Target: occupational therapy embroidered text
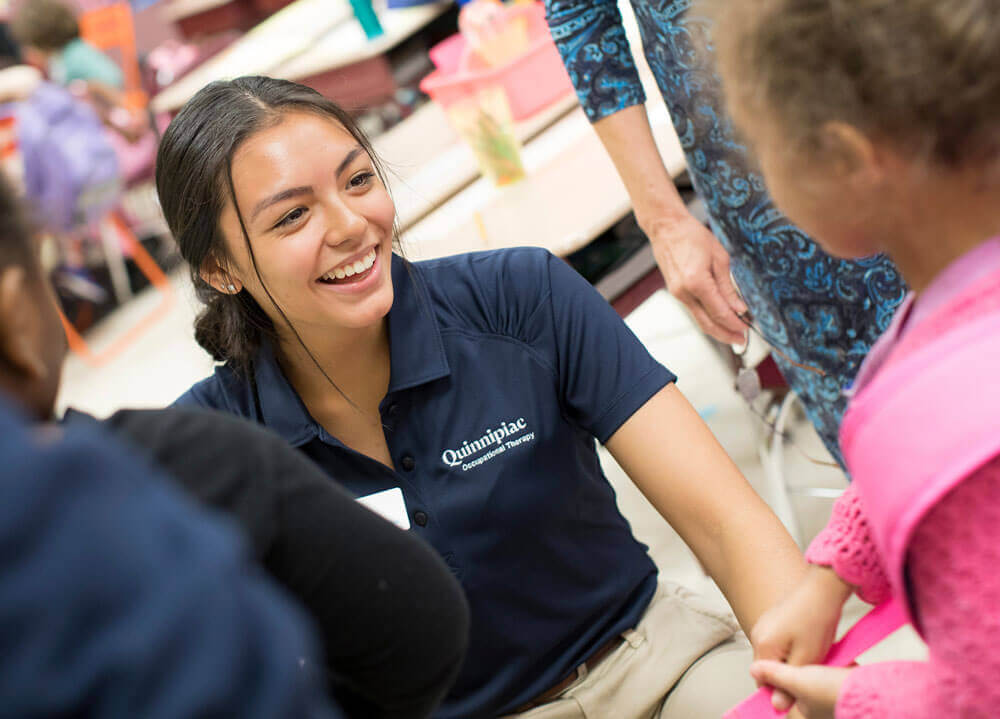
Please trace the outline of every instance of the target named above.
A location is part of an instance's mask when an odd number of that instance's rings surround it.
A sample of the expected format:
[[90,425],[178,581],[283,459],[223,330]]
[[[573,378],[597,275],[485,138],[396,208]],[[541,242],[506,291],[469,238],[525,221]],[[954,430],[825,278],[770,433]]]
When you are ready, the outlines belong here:
[[[463,442],[461,447],[457,449],[446,449],[442,454],[442,462],[451,467],[461,467],[465,471],[477,466],[522,443],[529,442],[534,439],[534,433],[522,434],[527,427],[527,421],[522,417],[512,421],[502,422],[496,429],[488,428],[480,438],[471,441],[467,440]],[[484,451],[487,453],[466,462],[466,460]],[[514,439],[507,440],[517,435],[522,435]]]

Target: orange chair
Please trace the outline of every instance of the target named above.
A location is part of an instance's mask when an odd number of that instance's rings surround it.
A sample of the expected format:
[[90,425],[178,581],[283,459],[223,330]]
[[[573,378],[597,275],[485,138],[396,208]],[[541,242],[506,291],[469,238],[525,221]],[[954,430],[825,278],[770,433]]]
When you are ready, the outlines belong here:
[[82,13],[79,18],[80,35],[82,39],[110,55],[122,69],[124,78],[125,102],[130,109],[139,110],[146,108],[148,104],[148,96],[143,89],[135,39],[135,30],[131,6],[126,2],[118,2]]
[[119,213],[113,211],[102,223],[102,232],[110,232],[112,241],[120,244],[161,295],[160,303],[136,324],[105,347],[99,350],[92,349],[60,309],[60,315],[67,337],[70,350],[92,366],[99,366],[115,358],[169,311],[175,300],[175,294],[167,276],[143,247]]
[[[118,355],[167,312],[174,302],[174,293],[167,277],[138,240],[119,211],[113,211],[101,221],[101,235],[106,258],[115,280],[116,295],[122,300],[130,296],[124,262],[126,256],[132,259],[140,271],[161,294],[161,302],[134,326],[101,350],[92,349],[68,319],[61,315],[71,351],[93,366],[101,365]],[[143,87],[135,39],[135,31],[132,10],[128,2],[113,2],[103,6],[84,11],[78,18],[81,38],[109,55],[121,67],[124,78],[124,102],[129,109],[140,112],[148,109],[148,96]]]

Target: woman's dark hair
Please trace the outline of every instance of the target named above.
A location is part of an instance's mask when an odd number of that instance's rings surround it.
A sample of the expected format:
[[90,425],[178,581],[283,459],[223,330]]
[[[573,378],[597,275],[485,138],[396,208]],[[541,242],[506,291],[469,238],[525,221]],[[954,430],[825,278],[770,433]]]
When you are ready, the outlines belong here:
[[345,110],[308,87],[287,81],[257,75],[211,83],[199,91],[182,109],[164,132],[156,162],[156,185],[164,216],[185,260],[189,263],[196,294],[205,305],[195,324],[195,340],[218,361],[228,362],[238,371],[248,375],[254,357],[263,340],[276,340],[275,328],[268,315],[245,289],[234,295],[220,293],[200,277],[200,270],[210,258],[224,268],[230,260],[220,229],[220,216],[228,198],[234,205],[254,271],[273,305],[296,337],[297,333],[263,283],[240,208],[236,202],[232,176],[232,158],[240,146],[255,133],[279,123],[290,112],[308,113],[334,121],[352,135],[372,159],[377,174],[384,183],[386,178],[368,140]]

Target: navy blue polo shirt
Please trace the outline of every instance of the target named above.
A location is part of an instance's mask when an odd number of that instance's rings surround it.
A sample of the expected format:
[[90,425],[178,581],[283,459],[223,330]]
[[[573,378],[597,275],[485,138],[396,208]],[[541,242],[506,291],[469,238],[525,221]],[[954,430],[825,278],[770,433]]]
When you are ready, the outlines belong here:
[[657,362],[592,286],[563,261],[540,249],[521,248],[456,256],[409,264],[394,255],[392,269],[395,298],[389,317],[391,372],[389,389],[380,407],[394,470],[343,445],[312,419],[267,346],[256,357],[252,383],[224,365],[178,400],[224,410],[259,421],[302,450],[337,480],[361,496],[399,486],[414,530],[436,548],[461,581],[471,608],[470,644],[465,666],[437,718],[489,717],[507,713],[555,684],[611,637],[637,624],[656,589],[657,569],[618,510],[615,495],[600,466],[595,441],[605,442],[632,414],[676,376]]

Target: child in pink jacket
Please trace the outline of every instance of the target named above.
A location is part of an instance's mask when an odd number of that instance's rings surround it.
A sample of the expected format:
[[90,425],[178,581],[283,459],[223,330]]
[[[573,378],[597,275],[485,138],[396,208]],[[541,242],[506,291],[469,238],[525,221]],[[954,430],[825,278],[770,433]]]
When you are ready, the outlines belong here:
[[[835,506],[831,520],[806,553],[813,567],[793,593],[760,619],[751,634],[758,660],[751,670],[757,682],[775,687],[774,706],[805,717],[846,719],[888,717],[957,719],[1000,716],[1000,238],[1000,10],[989,0],[753,0],[717,0],[715,40],[731,114],[754,150],[777,205],[833,255],[856,258],[886,251],[913,290],[860,372],[841,431],[841,444],[854,482]],[[843,603],[854,590],[873,604],[896,596],[930,648],[927,662],[884,662],[846,670],[815,666],[830,648]],[[809,315],[826,313],[832,332],[841,320],[831,306],[802,308]]]

